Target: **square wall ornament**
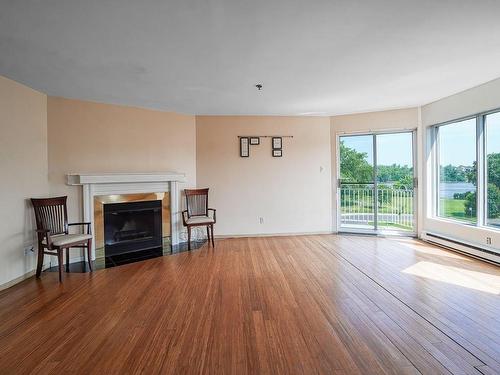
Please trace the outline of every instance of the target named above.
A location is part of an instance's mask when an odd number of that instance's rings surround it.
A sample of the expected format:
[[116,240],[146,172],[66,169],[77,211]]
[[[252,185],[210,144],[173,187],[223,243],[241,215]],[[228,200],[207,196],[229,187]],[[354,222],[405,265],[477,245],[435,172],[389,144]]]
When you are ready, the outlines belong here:
[[282,149],[276,149],[272,150],[272,156],[275,157],[282,157]]

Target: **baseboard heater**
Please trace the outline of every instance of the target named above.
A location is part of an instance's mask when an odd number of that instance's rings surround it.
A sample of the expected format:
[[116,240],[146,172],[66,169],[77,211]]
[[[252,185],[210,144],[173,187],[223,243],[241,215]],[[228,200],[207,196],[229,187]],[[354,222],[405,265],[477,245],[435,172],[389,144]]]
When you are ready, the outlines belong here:
[[500,266],[500,254],[488,249],[484,248],[468,243],[454,239],[441,235],[429,232],[422,232],[422,240],[431,243],[447,248],[454,251],[486,261]]

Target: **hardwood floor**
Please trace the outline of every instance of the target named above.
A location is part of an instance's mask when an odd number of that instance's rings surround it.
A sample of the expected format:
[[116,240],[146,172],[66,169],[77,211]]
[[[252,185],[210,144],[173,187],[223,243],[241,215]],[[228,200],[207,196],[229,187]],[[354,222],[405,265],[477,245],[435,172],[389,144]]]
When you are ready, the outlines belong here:
[[251,238],[219,240],[215,250],[206,246],[198,250],[94,272],[90,274],[68,274],[63,285],[57,284],[57,274],[44,273],[41,280],[28,280],[0,294],[0,374],[35,373],[102,374],[106,373],[235,374],[256,373],[269,374],[442,374],[500,374],[500,268],[410,239],[325,235],[289,237]]

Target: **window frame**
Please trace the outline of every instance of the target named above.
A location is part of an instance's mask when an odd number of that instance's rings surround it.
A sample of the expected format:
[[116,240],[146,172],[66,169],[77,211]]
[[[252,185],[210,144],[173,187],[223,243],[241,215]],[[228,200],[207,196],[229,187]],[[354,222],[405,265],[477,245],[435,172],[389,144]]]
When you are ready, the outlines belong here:
[[[487,126],[486,117],[491,114],[500,113],[500,108],[487,111],[454,119],[431,126],[431,144],[433,144],[433,153],[432,165],[433,171],[431,171],[433,192],[432,193],[433,205],[432,216],[434,218],[468,226],[485,228],[489,230],[500,231],[500,228],[494,226],[488,225],[487,214],[488,210],[487,187],[487,156],[486,152]],[[440,201],[440,143],[439,128],[443,126],[450,125],[475,118],[476,134],[476,223],[468,223],[461,220],[445,217],[439,215]]]

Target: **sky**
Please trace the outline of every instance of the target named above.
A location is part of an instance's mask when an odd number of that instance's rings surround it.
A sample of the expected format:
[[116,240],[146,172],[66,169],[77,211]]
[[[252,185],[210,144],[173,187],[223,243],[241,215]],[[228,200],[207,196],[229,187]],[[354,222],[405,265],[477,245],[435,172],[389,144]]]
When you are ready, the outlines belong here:
[[[472,166],[473,162],[476,158],[476,127],[475,118],[440,127],[440,157],[441,165]],[[377,135],[377,151],[378,155],[377,160],[377,165],[389,165],[396,164],[412,166],[412,133],[396,133],[394,134],[383,134]],[[486,127],[487,131],[486,144],[487,153],[500,152],[500,112],[486,116]],[[370,135],[355,135],[353,136],[343,136],[340,138],[346,146],[368,154],[368,162],[373,165],[373,137]]]
[[486,125],[487,132],[486,141],[486,147],[487,153],[500,153],[500,113],[496,113],[491,115],[487,116]]
[[439,127],[439,159],[441,165],[468,166],[472,166],[474,161],[476,160],[476,120],[475,118],[456,123]]
[[[385,134],[377,135],[377,149],[378,153],[377,162],[378,165],[389,165],[396,164],[412,166],[412,133],[397,133],[395,134]],[[368,154],[367,160],[371,164],[373,164],[373,137],[370,135],[357,135],[355,136],[343,136],[340,138],[347,147],[354,149],[359,152],[363,152]]]

